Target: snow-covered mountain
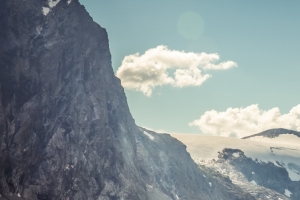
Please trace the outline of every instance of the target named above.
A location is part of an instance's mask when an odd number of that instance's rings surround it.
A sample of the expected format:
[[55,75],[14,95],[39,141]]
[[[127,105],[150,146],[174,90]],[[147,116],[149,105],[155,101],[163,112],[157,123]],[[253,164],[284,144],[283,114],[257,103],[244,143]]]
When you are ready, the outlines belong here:
[[294,135],[300,137],[300,132],[295,131],[281,128],[277,128],[279,129],[271,129],[261,132],[257,134],[252,135],[242,138],[243,139],[248,139],[253,138],[259,136],[270,138],[274,138],[284,135]]
[[[300,136],[299,132],[292,131],[284,129],[273,129],[241,139],[215,136],[211,136],[191,134],[171,134],[187,146],[187,149],[196,163],[203,167],[207,167],[218,171],[222,174],[228,176],[234,183],[258,198],[268,199],[282,199],[289,197],[292,199],[300,199]],[[264,189],[269,188],[269,190]]]

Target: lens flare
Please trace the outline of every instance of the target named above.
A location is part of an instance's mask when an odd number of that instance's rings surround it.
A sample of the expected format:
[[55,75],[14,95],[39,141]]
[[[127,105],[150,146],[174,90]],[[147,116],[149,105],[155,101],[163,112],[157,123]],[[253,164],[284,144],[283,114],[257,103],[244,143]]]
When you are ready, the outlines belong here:
[[180,16],[177,23],[177,27],[179,32],[184,38],[193,40],[199,38],[199,36],[203,33],[204,29],[204,22],[201,16],[198,14],[194,12],[189,11],[182,14]]

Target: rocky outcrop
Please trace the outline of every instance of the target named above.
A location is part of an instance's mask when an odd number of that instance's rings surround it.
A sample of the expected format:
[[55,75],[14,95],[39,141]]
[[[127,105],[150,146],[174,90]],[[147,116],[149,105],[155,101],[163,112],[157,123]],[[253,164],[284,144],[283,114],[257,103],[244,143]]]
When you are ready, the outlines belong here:
[[248,181],[253,183],[270,189],[279,193],[284,194],[296,200],[300,198],[300,181],[292,181],[289,177],[287,170],[278,163],[280,165],[276,165],[271,162],[263,162],[246,157],[242,151],[237,149],[233,149],[225,148],[219,155],[218,163],[225,163],[231,165],[235,171],[240,172],[246,177]]
[[237,199],[254,199],[250,195],[235,186],[228,180],[200,169],[192,160],[183,144],[167,135],[162,135],[137,127],[129,111],[125,95],[119,79],[115,77],[112,69],[107,34],[104,28],[95,23],[78,0],[25,0],[1,0],[0,5],[0,152],[0,199],[53,200],[79,200],[83,199],[96,200],[124,200],[185,199],[189,200],[204,199],[232,200]]
[[271,138],[274,138],[279,136],[283,134],[290,134],[295,135],[299,137],[300,137],[300,132],[295,131],[281,128],[276,128],[278,129],[271,129],[264,131],[263,132],[252,135],[242,138],[243,139],[248,139],[253,137],[260,136]]

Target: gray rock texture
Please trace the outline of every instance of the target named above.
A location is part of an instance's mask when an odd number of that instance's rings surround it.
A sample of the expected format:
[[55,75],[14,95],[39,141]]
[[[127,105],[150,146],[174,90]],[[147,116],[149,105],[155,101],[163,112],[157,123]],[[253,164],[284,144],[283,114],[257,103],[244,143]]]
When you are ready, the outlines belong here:
[[[60,0],[55,7],[50,8],[47,0],[0,0],[0,195],[0,199],[41,200],[135,200],[182,199],[191,200],[200,199],[232,200],[255,199],[232,184],[229,180],[202,170],[193,162],[184,145],[166,134],[159,134],[137,127],[129,111],[126,98],[119,79],[115,77],[111,65],[111,59],[107,34],[104,28],[95,23],[78,0]],[[49,9],[49,13],[43,13],[43,8]]]

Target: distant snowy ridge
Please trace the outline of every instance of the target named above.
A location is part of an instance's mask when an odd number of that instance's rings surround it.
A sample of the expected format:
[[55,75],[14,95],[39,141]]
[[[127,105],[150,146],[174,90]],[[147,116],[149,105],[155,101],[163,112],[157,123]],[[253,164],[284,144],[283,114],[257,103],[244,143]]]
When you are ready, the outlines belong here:
[[[299,132],[282,129],[272,129],[267,131],[244,138],[244,139],[196,134],[170,134],[187,146],[187,150],[191,155],[195,162],[201,166],[205,166],[215,170],[228,177],[236,184],[253,194],[257,193],[255,197],[260,198],[279,199],[277,198],[286,199],[278,196],[278,192],[287,197],[298,200],[300,193],[300,141]],[[275,192],[272,196],[269,190],[270,198],[261,196],[264,192],[259,188],[267,187]],[[272,189],[273,184],[277,185]]]
[[278,135],[286,134],[290,134],[294,135],[298,137],[300,137],[300,132],[295,131],[281,128],[277,128],[279,129],[270,129],[256,134],[241,138],[244,139],[248,139],[254,137],[261,136],[270,138],[274,138],[280,136]]
[[193,159],[197,162],[206,161],[214,159],[217,160],[218,158],[218,152],[220,152],[225,148],[239,149],[244,152],[245,156],[249,157],[258,162],[272,162],[274,165],[284,167],[288,171],[290,179],[293,181],[300,181],[300,138],[295,135],[289,134],[283,134],[275,138],[271,138],[255,137],[246,140],[242,139],[225,137],[213,136],[208,136],[192,134],[172,134],[172,136],[176,138],[185,144]]

